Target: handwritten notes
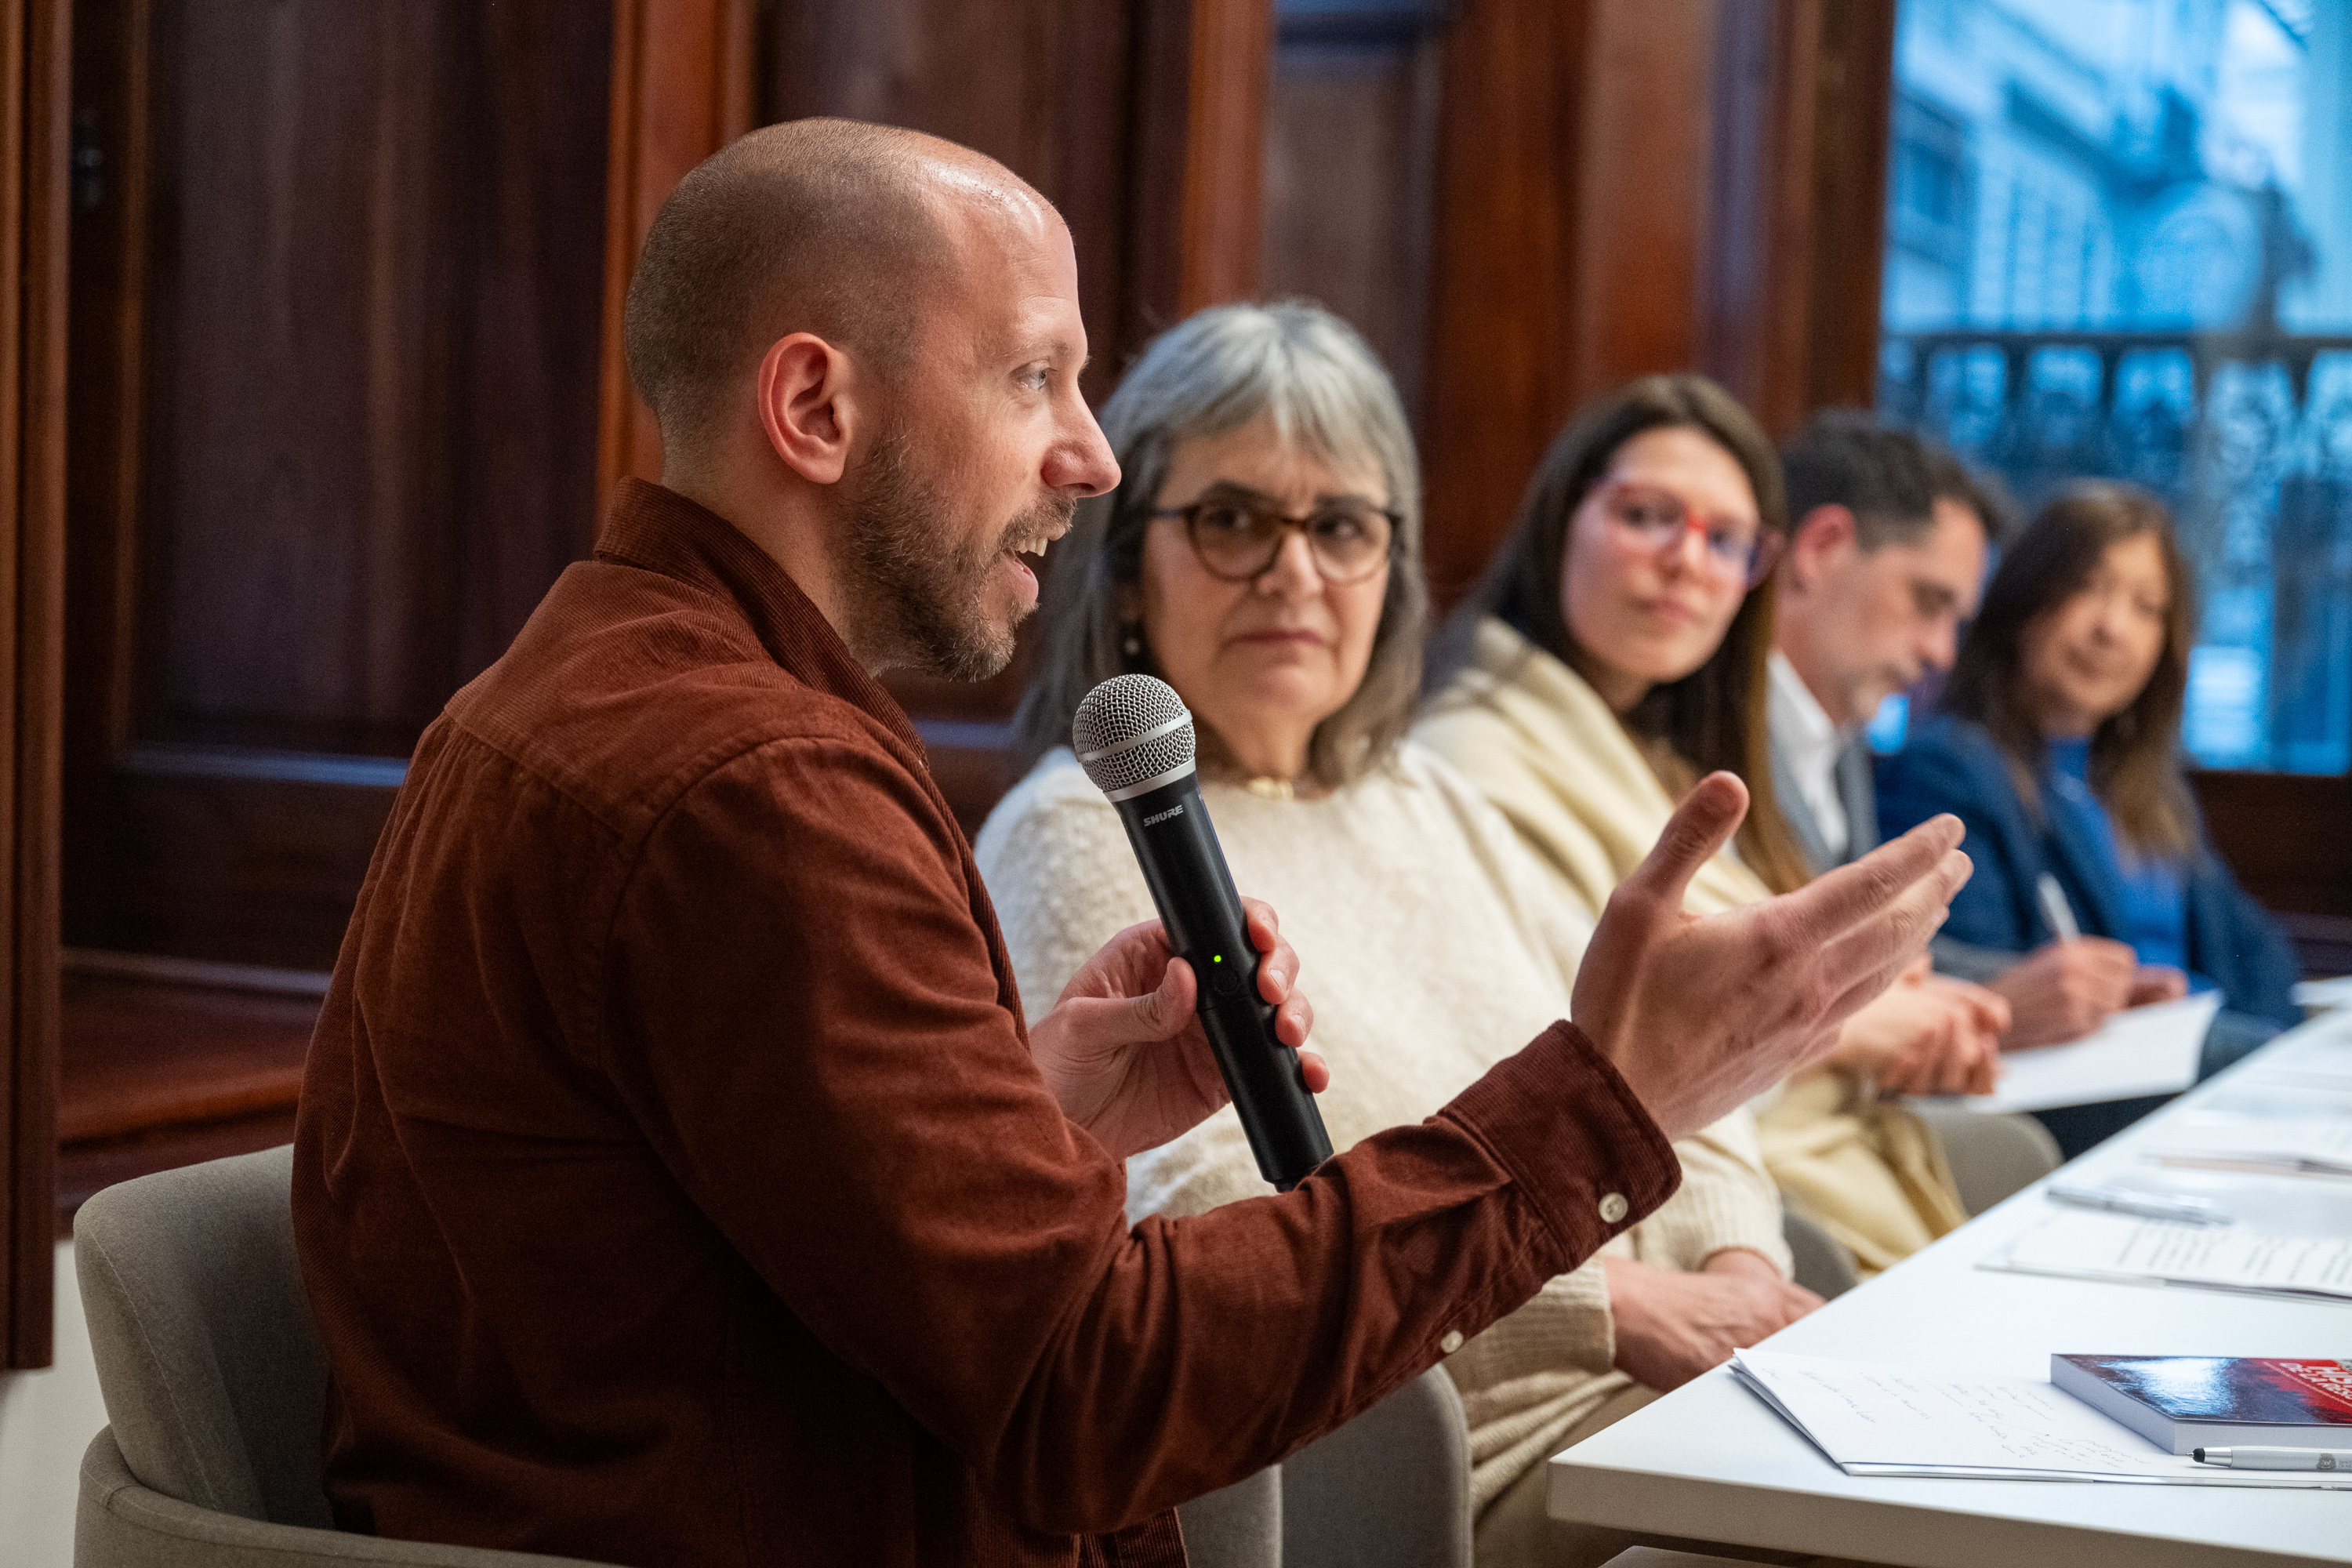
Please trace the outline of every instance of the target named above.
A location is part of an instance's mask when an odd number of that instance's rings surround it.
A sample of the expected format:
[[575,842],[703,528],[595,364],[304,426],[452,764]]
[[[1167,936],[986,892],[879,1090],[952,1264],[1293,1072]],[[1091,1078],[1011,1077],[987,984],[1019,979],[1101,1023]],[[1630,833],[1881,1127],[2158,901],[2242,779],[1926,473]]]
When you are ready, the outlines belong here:
[[2170,1454],[2037,1377],[1859,1363],[1756,1350],[1740,1350],[1733,1358],[1733,1373],[1846,1473],[1856,1476],[1910,1476],[2230,1486],[2287,1486],[2352,1490],[2352,1477],[2325,1479],[2317,1472],[2266,1472],[2218,1469]]

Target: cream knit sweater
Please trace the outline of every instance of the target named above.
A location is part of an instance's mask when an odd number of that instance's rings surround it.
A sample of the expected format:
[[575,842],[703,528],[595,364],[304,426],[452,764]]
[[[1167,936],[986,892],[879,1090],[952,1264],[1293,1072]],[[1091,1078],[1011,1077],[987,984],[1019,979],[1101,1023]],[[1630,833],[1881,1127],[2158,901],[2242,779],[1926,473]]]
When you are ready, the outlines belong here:
[[[1592,915],[1651,851],[1675,804],[1623,726],[1597,692],[1566,663],[1492,616],[1479,625],[1472,660],[1414,729],[1414,738],[1437,752],[1503,814],[1550,880],[1556,893]],[[1906,1105],[1865,1096],[1843,1072],[1827,1071],[1795,1081],[1757,1101],[1766,1166],[1793,1206],[1849,1247],[1864,1275],[1883,1269],[1966,1220],[1935,1134]],[[1704,915],[1761,901],[1769,890],[1727,847],[1691,879],[1685,907]]]
[[[1240,890],[1271,902],[1303,964],[1302,984],[1317,1009],[1312,1040],[1333,1071],[1319,1106],[1337,1150],[1388,1127],[1420,1122],[1568,1010],[1570,982],[1590,926],[1564,910],[1507,825],[1430,752],[1408,743],[1388,767],[1323,799],[1274,802],[1231,784],[1203,781],[1203,795]],[[1115,810],[1064,750],[1048,756],[992,813],[975,848],[1031,1017],[1047,1011],[1076,969],[1114,933],[1155,913]],[[1474,1505],[1481,1508],[1553,1450],[1565,1432],[1632,1380],[1613,1368],[1614,1342],[1603,1269],[1597,1257],[1464,1347],[1445,1363],[1464,1397],[1472,1442]],[[1692,1270],[1724,1247],[1749,1247],[1788,1269],[1778,1198],[1762,1169],[1751,1120],[1743,1112],[1678,1145],[1685,1180],[1667,1205],[1604,1249],[1661,1267]],[[1230,1107],[1177,1141],[1129,1162],[1129,1215],[1190,1215],[1267,1191]]]

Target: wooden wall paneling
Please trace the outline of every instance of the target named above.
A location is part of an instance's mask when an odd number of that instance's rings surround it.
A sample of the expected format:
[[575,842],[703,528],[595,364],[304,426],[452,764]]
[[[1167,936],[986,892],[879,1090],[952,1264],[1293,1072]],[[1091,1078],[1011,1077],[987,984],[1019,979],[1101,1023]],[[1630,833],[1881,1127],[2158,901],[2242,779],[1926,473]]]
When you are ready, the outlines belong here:
[[124,433],[140,428],[149,180],[149,0],[81,0],[76,6],[73,47],[74,149],[71,236],[75,279],[70,293],[67,485],[70,548],[66,631],[75,688],[67,710],[66,776],[70,794],[98,788],[106,760],[132,733],[141,468],[137,446]]
[[0,5],[0,604],[8,631],[0,639],[0,708],[6,715],[5,765],[0,765],[0,863],[6,867],[5,966],[0,966],[8,1039],[8,1070],[0,1083],[0,1172],[5,1174],[5,1247],[0,1254],[0,1302],[7,1367],[47,1366],[52,1351],[56,1081],[58,1066],[58,900],[63,690],[65,418],[71,16],[67,0],[7,0]]
[[457,487],[464,506],[450,548],[459,585],[457,679],[468,679],[500,655],[565,565],[590,554],[600,517],[594,454],[600,436],[601,321],[606,292],[603,258],[609,110],[613,16],[604,6],[542,1],[486,8],[478,16],[481,42],[458,58],[470,78],[461,96],[463,142],[480,151],[462,164],[467,182],[465,232],[467,354],[455,387],[458,427]]
[[1775,0],[1769,5],[1724,5],[1717,56],[1712,188],[1701,282],[1702,364],[1747,405],[1776,437],[1790,437],[1813,409],[1829,405],[1868,406],[1874,400],[1894,37],[1894,9],[1874,0]]
[[1186,274],[1184,219],[1192,120],[1191,51],[1194,34],[1191,0],[1141,0],[1130,9],[1135,37],[1120,86],[1129,125],[1129,153],[1123,174],[1129,190],[1118,275],[1120,306],[1113,344],[1122,362],[1182,318]]
[[435,66],[453,47],[448,3],[358,13],[323,0],[266,6],[162,0],[153,7],[152,224],[146,295],[149,380],[135,439],[145,472],[136,728],[148,737],[199,743],[273,743],[293,749],[400,751],[444,694],[452,627],[449,582],[434,569],[425,530],[445,525],[450,458],[446,412],[461,279],[437,226],[453,209],[448,80]]
[[1255,296],[1262,263],[1265,118],[1273,69],[1274,0],[1141,0],[1133,9],[1136,32],[1126,90],[1131,123],[1129,207],[1123,272],[1126,299],[1115,347],[1122,362],[1157,334],[1207,305]]
[[1875,404],[1888,167],[1891,138],[1896,7],[1884,0],[1822,0],[1813,153],[1814,217],[1806,401],[1809,408],[1833,406],[1868,407]]
[[1109,394],[1139,342],[1124,335],[1136,196],[1131,185],[1131,161],[1136,134],[1129,88],[1135,37],[1129,7],[1079,0],[1057,0],[1049,25],[1059,79],[1051,95],[1051,132],[1035,165],[1012,163],[1055,204],[1070,230],[1078,268],[1082,317],[1088,335],[1090,360],[1080,382],[1087,396],[1097,406]]
[[1719,0],[1605,0],[1596,9],[1581,68],[1583,89],[1571,229],[1577,255],[1572,276],[1570,410],[1637,375],[1696,366],[1702,344],[1696,312],[1706,224],[1715,106],[1713,60]]
[[2189,774],[2216,849],[2252,894],[2274,910],[2352,920],[2352,777],[2263,773],[2193,769]]
[[1442,83],[1444,13],[1433,6],[1421,11],[1293,15],[1280,24],[1267,116],[1261,292],[1267,298],[1312,298],[1356,326],[1390,370],[1410,416],[1418,424],[1423,406],[1437,119]]
[[655,217],[679,179],[704,159],[752,127],[756,90],[754,0],[613,0],[597,512],[599,518],[621,477],[659,478],[660,448],[657,425],[629,384],[622,341],[623,311],[635,261]]
[[1177,305],[1179,319],[1210,305],[1253,297],[1256,290],[1263,248],[1262,213],[1265,122],[1272,64],[1274,0],[1193,0],[1188,74],[1186,163],[1181,219],[1181,271]]
[[1444,40],[1422,421],[1428,572],[1440,605],[1449,604],[1471,584],[1507,527],[1530,471],[1573,404],[1571,308],[1580,254],[1574,233],[1583,74],[1598,0],[1465,0]]
[[1815,180],[1813,153],[1819,94],[1821,0],[1776,0],[1772,5],[1727,5],[1721,14],[1710,98],[1715,108],[1706,244],[1702,250],[1699,353],[1694,356],[1771,431],[1786,435],[1801,421],[1807,403],[1806,350],[1811,328]]
[[330,964],[409,746],[448,694],[500,652],[551,579],[593,537],[609,16],[557,0],[480,9],[454,0],[395,8],[352,8],[331,0],[205,5],[190,0],[84,0],[76,124],[89,176],[77,187],[71,357],[69,813],[66,831],[68,931],[75,944],[302,969]]

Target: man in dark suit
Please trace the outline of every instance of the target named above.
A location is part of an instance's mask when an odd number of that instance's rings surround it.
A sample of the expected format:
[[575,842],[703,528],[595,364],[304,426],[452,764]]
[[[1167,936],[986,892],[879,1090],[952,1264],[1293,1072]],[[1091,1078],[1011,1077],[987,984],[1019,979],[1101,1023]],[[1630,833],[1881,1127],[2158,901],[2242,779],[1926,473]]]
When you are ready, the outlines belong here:
[[1770,691],[1772,755],[1778,798],[1815,875],[1865,853],[1878,842],[1870,754],[1863,731],[1885,700],[1952,666],[1959,626],[1978,604],[1989,546],[2004,526],[2005,515],[1955,458],[1908,432],[1881,427],[1864,415],[1834,410],[1817,418],[1783,457],[1793,530],[1780,587]]
[[[1880,842],[1870,749],[1864,731],[1885,700],[1951,668],[1960,626],[1976,611],[1990,550],[2010,532],[2009,505],[1948,450],[1855,411],[1829,411],[1816,417],[1783,456],[1792,532],[1780,584],[1769,696],[1771,748],[1778,801],[1815,874],[1865,854]],[[2129,949],[2096,938],[2047,944],[2025,960],[1939,936],[1934,943],[1935,966],[1941,974],[1980,984],[2002,996],[2012,1015],[2006,1048],[2076,1038],[2099,1026],[2116,1005],[2116,971],[2130,968]]]

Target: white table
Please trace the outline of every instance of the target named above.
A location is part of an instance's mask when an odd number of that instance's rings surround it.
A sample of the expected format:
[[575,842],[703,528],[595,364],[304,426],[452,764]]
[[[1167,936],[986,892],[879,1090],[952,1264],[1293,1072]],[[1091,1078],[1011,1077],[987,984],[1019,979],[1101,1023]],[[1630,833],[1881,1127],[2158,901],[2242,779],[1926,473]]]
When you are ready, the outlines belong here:
[[[1917,1568],[2024,1564],[2102,1568],[2352,1563],[2352,1492],[2208,1489],[2112,1484],[1849,1477],[1719,1368],[1550,1460],[1548,1507],[1556,1518],[1757,1547],[1819,1552]],[[1765,1342],[1774,1350],[1874,1361],[1994,1370],[2045,1376],[2053,1352],[2352,1357],[2352,1306],[1980,1270],[1979,1261],[2056,1209],[2035,1184],[1920,1253]],[[2212,1197],[2265,1230],[2352,1233],[2352,1182],[2163,1168],[2138,1152],[2167,1120],[2199,1103],[2273,1106],[2281,1113],[2352,1112],[2352,1095],[2295,1072],[2324,1063],[2352,1073],[2352,1009],[2309,1022],[2064,1169],[2067,1176]]]

